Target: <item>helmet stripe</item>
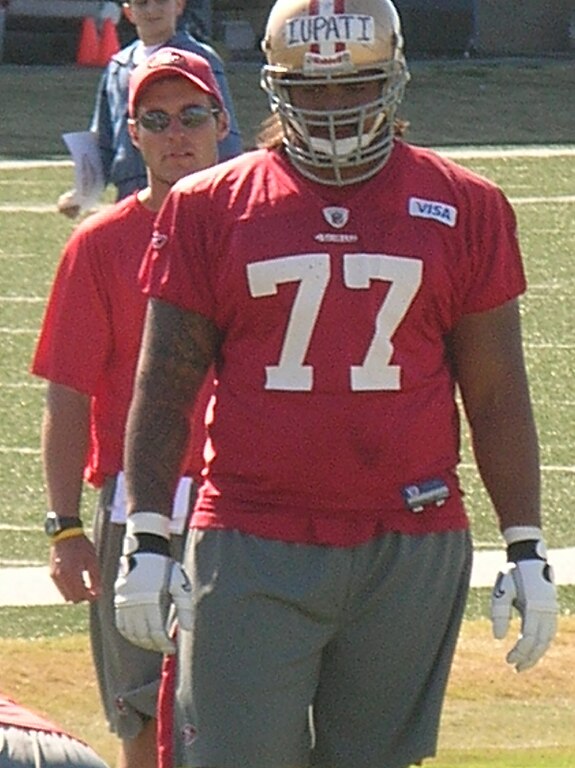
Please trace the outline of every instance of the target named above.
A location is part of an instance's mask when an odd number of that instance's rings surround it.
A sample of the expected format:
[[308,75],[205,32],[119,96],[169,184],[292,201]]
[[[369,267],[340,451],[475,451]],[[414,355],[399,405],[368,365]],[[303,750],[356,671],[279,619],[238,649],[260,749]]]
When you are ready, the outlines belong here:
[[[320,16],[326,19],[333,17],[336,14],[341,14],[345,12],[345,0],[310,0],[309,7],[309,12],[310,16]],[[345,50],[345,42],[332,42],[324,41],[310,44],[310,52],[327,56],[333,55],[335,53]]]

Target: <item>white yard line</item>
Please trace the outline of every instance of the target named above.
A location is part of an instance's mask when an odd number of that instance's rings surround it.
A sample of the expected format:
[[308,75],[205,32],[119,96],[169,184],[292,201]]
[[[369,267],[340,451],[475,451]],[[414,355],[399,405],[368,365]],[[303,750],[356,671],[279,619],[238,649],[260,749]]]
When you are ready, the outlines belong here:
[[[500,146],[486,145],[433,147],[441,155],[454,158],[495,158],[500,156],[517,157],[534,157],[541,158],[561,156],[575,156],[575,145],[565,144],[543,145],[504,145]],[[72,161],[67,158],[48,160],[0,160],[0,168],[8,170],[15,170],[31,168],[53,167],[73,167]]]
[[41,160],[0,160],[0,168],[7,170],[21,170],[31,168],[56,167],[73,167],[73,163],[70,159],[66,159]]
[[[0,606],[57,605],[65,602],[49,577],[48,566],[35,566],[31,567],[8,567],[0,568]],[[471,586],[489,588],[493,586],[498,571],[506,566],[503,550],[488,550],[475,551],[471,582]],[[549,550],[549,558],[554,568],[557,585],[575,585],[575,547]]]
[[35,213],[39,214],[52,213],[58,213],[57,208],[55,203],[47,204],[39,204],[27,205],[7,203],[5,204],[0,204],[0,212],[5,213]]
[[438,147],[434,149],[440,154],[454,159],[495,158],[503,156],[510,157],[527,157],[544,158],[560,156],[571,156],[575,155],[575,146],[571,145],[548,145],[546,146],[484,146],[456,147]]
[[[439,154],[453,159],[494,158],[503,156],[508,157],[532,157],[537,158],[560,157],[570,157],[575,155],[575,146],[569,145],[551,145],[547,146],[500,146],[438,147],[434,148]],[[11,170],[52,167],[73,167],[73,162],[68,159],[55,159],[51,160],[0,160],[0,169]],[[575,203],[575,195],[561,195],[557,196],[545,196],[510,198],[511,203],[515,205],[531,205],[552,202],[570,204]],[[6,203],[0,205],[0,212],[15,213],[21,212],[40,213],[56,213],[56,204],[45,204],[23,205]]]
[[[551,203],[572,205],[575,201],[575,195],[550,195],[548,196],[514,197],[509,197],[510,203],[515,206],[522,205],[538,205]],[[40,214],[51,213],[57,213],[56,204],[36,204],[32,205],[5,203],[5,204],[0,203],[0,213],[36,213]],[[94,212],[103,208],[110,204],[102,203],[92,209]]]
[[537,205],[550,203],[569,204],[575,203],[575,195],[560,195],[556,196],[548,196],[526,197],[510,197],[509,200],[513,206],[522,205]]

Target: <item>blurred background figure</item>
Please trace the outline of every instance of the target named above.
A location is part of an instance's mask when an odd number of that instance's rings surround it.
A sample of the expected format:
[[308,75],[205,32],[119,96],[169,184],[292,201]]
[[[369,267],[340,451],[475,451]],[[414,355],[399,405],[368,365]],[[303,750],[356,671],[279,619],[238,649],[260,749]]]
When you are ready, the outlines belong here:
[[108,768],[107,764],[88,745],[65,732],[61,727],[17,703],[0,692],[0,768]]
[[4,46],[4,42],[6,22],[6,17],[9,4],[10,0],[0,0],[0,65],[3,60]]
[[[147,183],[146,168],[140,153],[130,140],[127,123],[128,111],[128,82],[131,71],[161,47],[168,46],[192,52],[203,57],[209,62],[214,73],[230,119],[230,129],[228,135],[218,143],[218,160],[223,161],[239,154],[242,148],[240,133],[222,59],[211,46],[197,40],[183,29],[175,29],[183,12],[185,0],[128,0],[122,4],[125,16],[135,27],[138,38],[113,56],[101,79],[90,129],[98,135],[100,155],[105,183],[112,183],[116,188],[116,199],[120,200],[136,190],[144,188]],[[80,208],[75,192],[71,190],[61,195],[58,201],[58,211],[72,218],[79,214]]]
[[211,40],[213,36],[212,15],[211,0],[186,0],[184,10],[178,23],[178,28],[182,28],[196,38],[205,42]]

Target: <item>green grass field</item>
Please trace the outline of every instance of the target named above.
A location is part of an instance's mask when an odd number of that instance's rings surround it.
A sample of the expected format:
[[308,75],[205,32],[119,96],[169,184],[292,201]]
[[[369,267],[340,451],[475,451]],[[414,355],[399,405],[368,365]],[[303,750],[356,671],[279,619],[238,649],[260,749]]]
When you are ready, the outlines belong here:
[[[554,547],[575,546],[574,392],[571,376],[575,369],[573,244],[575,240],[575,164],[572,62],[486,64],[439,62],[415,65],[404,114],[412,121],[411,140],[436,146],[473,144],[540,145],[540,153],[475,152],[458,161],[501,184],[516,208],[530,288],[522,304],[526,354],[540,436],[543,471],[543,507],[548,543]],[[46,298],[60,252],[74,224],[55,214],[54,201],[72,182],[72,169],[65,165],[11,169],[0,165],[0,333],[2,356],[0,376],[0,565],[45,564],[48,549],[40,526],[45,506],[39,451],[39,429],[44,386],[27,373]],[[571,768],[575,763],[575,618],[575,587],[560,588],[562,614],[559,640],[543,663],[527,675],[515,676],[503,664],[504,646],[490,639],[486,620],[487,590],[473,591],[446,707],[437,768]],[[3,661],[3,689],[52,715],[92,743],[111,764],[114,760],[115,740],[106,733],[97,698],[86,636],[87,622],[85,607],[0,608],[0,651]],[[64,153],[58,133],[86,127],[98,72],[92,70],[0,67],[3,118],[0,127],[0,158],[45,158]],[[467,448],[463,453],[462,472],[476,544],[482,547],[500,546],[494,519]],[[250,64],[230,68],[230,79],[241,121],[250,136],[267,110],[257,86],[257,68]],[[94,495],[87,491],[85,501],[87,518]]]

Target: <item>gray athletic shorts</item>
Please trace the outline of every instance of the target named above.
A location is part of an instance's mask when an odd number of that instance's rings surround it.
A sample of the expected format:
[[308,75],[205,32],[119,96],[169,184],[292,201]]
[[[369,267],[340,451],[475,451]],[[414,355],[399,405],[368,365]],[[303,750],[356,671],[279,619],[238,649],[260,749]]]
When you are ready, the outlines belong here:
[[0,725],[0,768],[108,768],[106,763],[88,746],[66,735],[42,731],[32,730],[10,726]]
[[179,633],[174,732],[175,767],[182,768],[272,768],[310,765],[331,768],[403,768],[435,754],[441,709],[468,590],[472,556],[471,539],[466,531],[418,536],[391,534],[354,548],[332,548],[271,541],[229,530],[193,531],[184,561],[193,585],[193,629]]
[[[115,482],[113,478],[106,482],[99,496],[94,522],[94,542],[99,559],[102,576],[102,594],[99,600],[90,605],[90,630],[92,653],[97,675],[100,694],[109,728],[122,739],[135,738],[149,718],[155,718],[162,659],[161,653],[144,650],[124,639],[116,628],[114,612],[114,588],[125,529],[125,525],[110,522],[110,508],[115,488]],[[183,553],[184,536],[171,536],[172,556],[180,560]]]

